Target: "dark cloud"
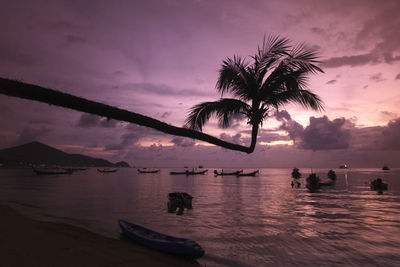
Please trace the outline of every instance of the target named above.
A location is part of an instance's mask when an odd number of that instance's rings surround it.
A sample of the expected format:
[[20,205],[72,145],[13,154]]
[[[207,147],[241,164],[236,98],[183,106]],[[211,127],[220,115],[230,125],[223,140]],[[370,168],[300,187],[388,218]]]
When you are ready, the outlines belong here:
[[136,124],[129,124],[124,128],[131,132],[133,132],[140,136],[166,136],[164,135],[166,134],[148,127],[141,126]]
[[400,80],[400,74],[398,74],[395,78],[396,80]]
[[344,149],[348,148],[350,143],[351,138],[351,134],[350,130],[343,127],[346,121],[344,118],[335,119],[331,121],[325,116],[320,118],[310,117],[310,124],[304,130],[299,147],[303,149],[319,150],[323,150]]
[[134,133],[130,133],[122,135],[121,139],[122,139],[120,143],[106,145],[105,149],[106,151],[115,150],[123,150],[129,147],[133,144],[137,143],[139,140],[140,139],[138,135]]
[[400,45],[400,37],[398,34],[398,30],[400,27],[400,21],[398,11],[400,8],[400,1],[386,1],[380,3],[376,2],[375,10],[376,14],[375,16],[371,16],[363,25],[363,27],[357,36],[356,43],[361,46],[371,40],[374,39],[379,41],[374,50],[373,53],[383,55],[383,58],[386,63],[391,63],[400,59],[400,56],[392,56],[399,51]]
[[80,36],[76,35],[67,35],[66,38],[66,43],[69,45],[79,44],[83,44],[87,42],[88,41],[84,38]]
[[291,117],[289,113],[285,110],[281,110],[281,111],[277,110],[274,114],[274,117],[279,121],[287,120],[291,120]]
[[389,118],[390,119],[394,119],[398,117],[398,114],[396,113],[384,110],[379,112],[381,113],[380,114],[387,119]]
[[22,144],[30,142],[39,140],[43,138],[48,135],[48,133],[52,131],[52,130],[47,127],[43,126],[39,128],[25,127],[24,127],[22,131],[19,135],[17,140],[17,144]]
[[287,141],[291,139],[287,136],[283,136],[274,132],[275,131],[271,130],[260,129],[258,135],[257,141],[260,142],[264,142],[268,143],[276,141]]
[[171,140],[171,141],[175,146],[186,147],[193,147],[195,145],[195,141],[192,139],[181,137],[176,137]]
[[[400,36],[397,31],[400,27],[400,21],[398,11],[400,8],[400,1],[387,1],[381,2],[371,1],[358,6],[353,6],[349,10],[354,7],[356,11],[360,8],[367,8],[367,12],[360,12],[367,14],[368,10],[373,10],[373,14],[367,17],[355,38],[355,49],[360,52],[365,50],[371,43],[375,45],[366,53],[357,55],[337,57],[334,57],[327,60],[322,64],[323,67],[332,68],[344,66],[358,66],[370,64],[374,64],[384,62],[390,64],[400,60],[400,56],[398,56],[400,45]],[[370,40],[377,40],[375,44]]]
[[102,118],[98,116],[90,114],[85,113],[83,114],[82,114],[77,124],[77,126],[82,127],[93,127],[97,126],[109,128],[113,128],[117,126],[118,122],[117,121],[105,118]]
[[400,150],[400,118],[397,119],[389,122],[382,132],[383,145],[383,149],[392,150]]
[[287,132],[291,140],[293,140],[296,144],[296,141],[303,138],[304,128],[301,124],[293,120],[287,120],[289,121],[284,121],[279,128],[279,130],[283,130]]
[[166,118],[170,116],[171,114],[171,112],[164,112],[161,116],[161,118]]
[[382,77],[382,73],[376,73],[378,74],[371,75],[370,78],[372,81],[379,82],[384,81],[384,79]]
[[311,30],[312,33],[323,36],[326,36],[327,33],[326,32],[323,28],[317,27],[312,27]]
[[363,151],[375,151],[379,150],[388,151],[400,151],[400,117],[391,121],[385,126],[364,127],[360,128],[355,128],[351,129],[352,133],[352,141],[351,143],[352,149]]
[[241,137],[242,137],[240,133],[237,134],[232,136],[233,135],[225,134],[227,133],[224,133],[220,134],[220,139],[221,139],[225,141],[237,144],[242,144],[243,141]]
[[108,119],[103,118],[103,119],[100,120],[99,126],[109,128],[113,128],[117,126],[118,122],[116,120]]
[[335,79],[333,80],[331,80],[326,83],[327,84],[336,84],[337,82],[337,80]]
[[365,65],[371,63],[379,63],[378,59],[376,55],[372,53],[367,53],[367,54],[348,56],[336,57],[330,58],[321,63],[322,68],[323,67],[330,68],[334,68],[344,66],[350,66],[352,67]]
[[98,116],[85,113],[83,114],[82,114],[77,124],[80,127],[93,127],[98,125],[100,121],[100,117]]
[[276,111],[274,115],[276,119],[283,123],[279,126],[278,130],[282,130],[287,132],[289,136],[289,138],[295,142],[297,141],[295,140],[302,137],[304,129],[302,125],[297,122],[293,120],[292,120],[290,115],[287,111],[283,110],[284,111]]

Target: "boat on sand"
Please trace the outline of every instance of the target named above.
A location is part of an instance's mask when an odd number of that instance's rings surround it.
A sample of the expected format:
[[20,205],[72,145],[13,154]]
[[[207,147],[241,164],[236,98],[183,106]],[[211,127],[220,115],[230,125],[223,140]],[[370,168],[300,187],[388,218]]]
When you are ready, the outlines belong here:
[[120,219],[119,221],[119,225],[124,235],[128,237],[132,240],[142,245],[164,252],[180,256],[192,258],[198,258],[204,255],[204,250],[199,244],[194,241],[190,239],[174,237],[157,232],[135,224],[128,222],[124,220]]

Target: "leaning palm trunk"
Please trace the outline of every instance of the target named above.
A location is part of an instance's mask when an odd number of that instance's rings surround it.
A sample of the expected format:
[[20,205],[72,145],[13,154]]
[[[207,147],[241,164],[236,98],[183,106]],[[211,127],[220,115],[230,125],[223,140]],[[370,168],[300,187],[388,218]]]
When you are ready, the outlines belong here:
[[236,144],[230,143],[204,133],[190,129],[173,126],[158,120],[136,113],[114,107],[61,92],[39,86],[8,79],[0,78],[0,93],[8,96],[12,96],[46,103],[57,106],[68,108],[79,111],[101,116],[117,120],[136,124],[152,128],[165,133],[177,136],[187,137],[207,142],[227,149],[250,153],[254,152],[255,144],[255,139],[252,143],[250,147],[247,147]]

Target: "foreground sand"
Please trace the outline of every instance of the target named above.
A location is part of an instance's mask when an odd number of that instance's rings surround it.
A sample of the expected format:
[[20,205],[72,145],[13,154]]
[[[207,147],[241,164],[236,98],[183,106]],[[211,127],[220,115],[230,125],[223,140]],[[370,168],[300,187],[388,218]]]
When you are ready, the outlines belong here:
[[148,249],[127,240],[121,240],[104,237],[80,228],[65,224],[36,221],[20,214],[14,210],[8,207],[0,205],[0,216],[1,220],[0,235],[0,266],[198,266],[197,262],[193,262]]

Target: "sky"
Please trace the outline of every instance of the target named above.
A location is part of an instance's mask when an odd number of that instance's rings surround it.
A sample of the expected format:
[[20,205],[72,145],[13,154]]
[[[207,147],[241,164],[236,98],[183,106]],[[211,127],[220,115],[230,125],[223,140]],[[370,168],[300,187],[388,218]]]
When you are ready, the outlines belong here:
[[[237,55],[249,58],[256,53],[265,36],[276,35],[289,38],[293,45],[301,43],[318,50],[324,74],[310,76],[308,88],[323,99],[325,110],[321,112],[306,110],[291,103],[265,120],[259,134],[255,151],[251,154],[228,150],[191,139],[168,135],[140,126],[107,119],[45,104],[0,95],[0,149],[38,140],[69,153],[78,153],[107,159],[114,162],[123,160],[134,166],[161,167],[203,166],[232,168],[241,167],[255,168],[280,167],[323,167],[334,168],[342,164],[348,164],[353,167],[380,167],[385,164],[400,168],[400,0],[374,1],[370,0],[322,1],[311,0],[249,1],[224,0],[206,1],[198,0],[88,1],[76,0],[54,1],[3,0],[0,12],[0,77],[14,79],[47,87],[149,116],[176,126],[183,126],[190,107],[201,102],[218,100],[220,96],[215,88],[220,66],[225,58]],[[236,121],[229,129],[220,129],[215,120],[211,120],[202,130],[208,134],[243,145],[249,145],[251,130],[245,121]]]

